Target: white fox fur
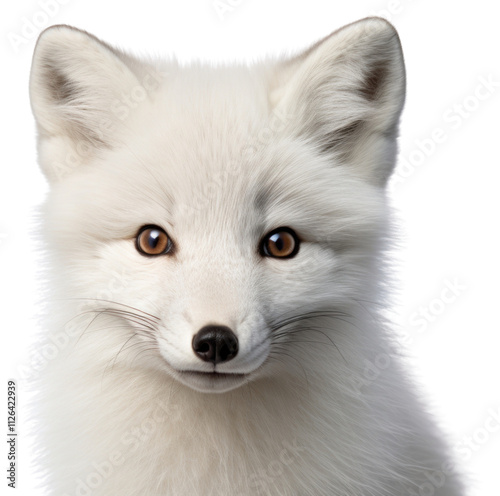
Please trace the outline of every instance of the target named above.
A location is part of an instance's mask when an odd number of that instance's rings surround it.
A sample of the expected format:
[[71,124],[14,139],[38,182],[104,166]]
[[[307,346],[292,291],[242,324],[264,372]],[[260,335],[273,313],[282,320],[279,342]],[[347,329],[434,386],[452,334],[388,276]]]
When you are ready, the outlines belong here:
[[[50,301],[47,311],[47,333],[38,347],[52,351],[37,384],[39,391],[36,414],[40,465],[49,495],[194,496],[224,495],[345,496],[463,495],[462,489],[446,447],[404,371],[383,314],[386,303],[385,250],[390,229],[384,189],[395,162],[397,129],[405,92],[405,72],[399,39],[393,27],[381,18],[367,18],[334,32],[298,56],[254,64],[215,67],[196,63],[184,68],[174,62],[140,61],[75,28],[55,25],[42,33],[35,50],[30,87],[32,105],[39,131],[39,162],[51,184],[41,227],[47,248]],[[181,370],[209,371],[209,365],[196,357],[190,344],[198,329],[211,323],[229,326],[239,339],[239,352],[233,360],[217,365],[218,372],[246,374],[237,387],[223,376],[209,383],[186,379]],[[282,259],[261,256],[257,248],[263,235],[282,225],[292,228],[300,239],[300,250],[294,258]],[[148,258],[137,251],[134,238],[143,225],[160,225],[175,243],[175,253]]]

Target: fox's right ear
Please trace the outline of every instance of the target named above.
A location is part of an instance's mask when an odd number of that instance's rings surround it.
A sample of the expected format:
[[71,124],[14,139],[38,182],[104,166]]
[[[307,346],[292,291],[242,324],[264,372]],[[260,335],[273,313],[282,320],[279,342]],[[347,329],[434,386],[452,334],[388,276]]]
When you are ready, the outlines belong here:
[[86,32],[67,26],[62,25],[51,27],[41,33],[34,52],[30,81],[30,98],[39,133],[39,160],[43,171],[51,181],[63,175],[77,163],[83,162],[103,148],[111,148],[117,142],[120,119],[110,111],[110,105],[124,94],[130,95],[134,88],[139,85],[138,79],[131,69],[131,58],[112,48]]

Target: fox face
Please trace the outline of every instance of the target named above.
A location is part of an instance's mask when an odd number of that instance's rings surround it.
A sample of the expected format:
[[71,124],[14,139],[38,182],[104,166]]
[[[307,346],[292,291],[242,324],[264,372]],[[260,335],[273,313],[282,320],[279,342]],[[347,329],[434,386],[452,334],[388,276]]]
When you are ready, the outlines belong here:
[[[73,302],[71,318],[82,318],[78,339],[94,348],[104,366],[149,367],[200,392],[225,392],[264,377],[288,373],[291,365],[283,366],[301,331],[315,337],[315,328],[299,326],[312,317],[331,319],[331,326],[373,292],[377,282],[381,241],[386,231],[384,188],[395,162],[397,125],[404,100],[405,82],[403,60],[398,37],[388,22],[373,17],[343,28],[297,56],[284,60],[270,60],[251,66],[214,67],[139,60],[113,48],[86,33],[66,26],[55,26],[42,33],[35,52],[30,87],[32,104],[38,127],[40,163],[51,185],[43,228],[58,269],[62,299]],[[332,336],[323,335],[325,347]]]

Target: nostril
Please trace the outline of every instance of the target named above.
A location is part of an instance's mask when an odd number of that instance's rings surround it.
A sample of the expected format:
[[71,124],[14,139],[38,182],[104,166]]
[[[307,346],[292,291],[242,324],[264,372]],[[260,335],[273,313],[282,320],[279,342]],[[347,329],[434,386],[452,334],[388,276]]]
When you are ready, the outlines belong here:
[[226,326],[209,325],[202,328],[193,338],[192,345],[194,353],[202,360],[212,362],[214,365],[226,362],[234,358],[238,352],[238,339],[232,330]]
[[211,348],[210,344],[207,342],[204,341],[200,343],[197,350],[195,351],[202,353],[207,353]]

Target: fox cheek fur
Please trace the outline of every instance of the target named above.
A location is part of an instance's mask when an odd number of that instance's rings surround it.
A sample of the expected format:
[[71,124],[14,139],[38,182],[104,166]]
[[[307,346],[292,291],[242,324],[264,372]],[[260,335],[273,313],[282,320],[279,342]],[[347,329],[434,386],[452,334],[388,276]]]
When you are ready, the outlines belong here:
[[[183,68],[174,61],[141,60],[112,47],[85,32],[64,25],[44,30],[35,49],[30,84],[31,101],[38,128],[39,162],[52,188],[42,209],[40,233],[46,245],[48,301],[44,332],[37,346],[58,342],[57,352],[37,377],[36,434],[48,494],[181,496],[234,495],[340,496],[413,495],[430,483],[436,496],[458,496],[464,493],[447,448],[402,366],[383,312],[387,304],[386,251],[391,229],[384,188],[396,162],[398,124],[405,98],[405,71],[399,37],[389,22],[371,17],[341,28],[295,57],[219,67],[194,63]],[[366,374],[366,366],[382,355],[386,359],[376,374]]]

